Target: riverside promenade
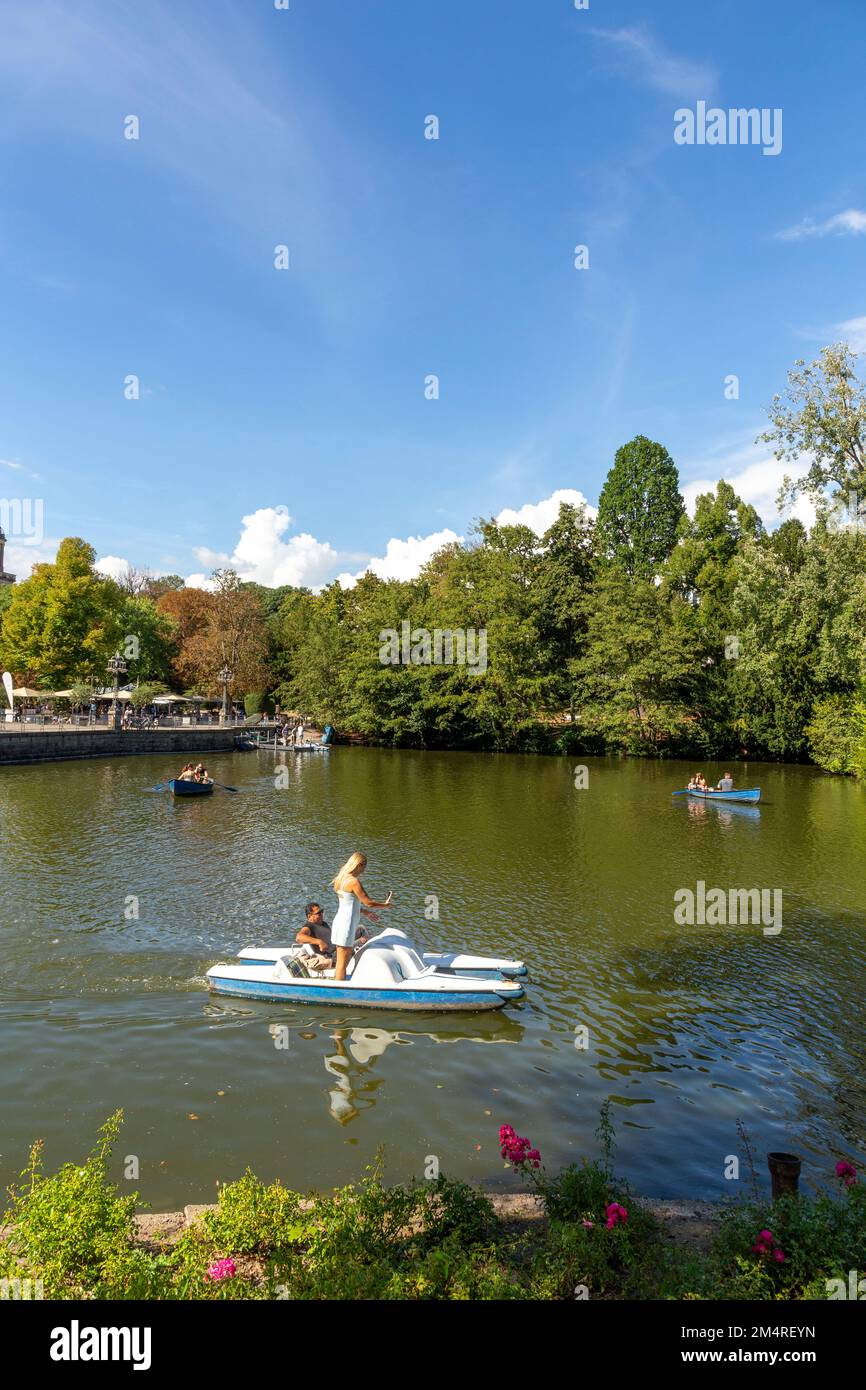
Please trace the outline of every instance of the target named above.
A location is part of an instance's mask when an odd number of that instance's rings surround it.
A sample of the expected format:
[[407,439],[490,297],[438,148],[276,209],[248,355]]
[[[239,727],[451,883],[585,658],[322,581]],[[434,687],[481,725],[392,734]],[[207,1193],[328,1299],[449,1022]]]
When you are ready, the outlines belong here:
[[20,764],[145,754],[193,753],[231,751],[240,725],[187,726],[140,730],[116,730],[104,727],[45,727],[0,725],[0,764]]

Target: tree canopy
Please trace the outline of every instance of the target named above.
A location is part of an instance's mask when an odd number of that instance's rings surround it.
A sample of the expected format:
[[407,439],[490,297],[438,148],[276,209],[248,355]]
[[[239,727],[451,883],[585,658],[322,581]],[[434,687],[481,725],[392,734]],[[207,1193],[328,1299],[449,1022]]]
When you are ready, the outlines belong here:
[[[482,518],[466,543],[447,544],[410,580],[385,580],[370,572],[345,590],[335,581],[317,593],[287,585],[274,590],[242,581],[232,570],[215,571],[207,589],[186,588],[170,576],[154,581],[132,571],[122,586],[95,571],[93,549],[78,537],[62,541],[54,564],[41,564],[10,593],[0,614],[0,660],[20,681],[48,688],[105,684],[109,656],[120,648],[128,657],[128,679],[142,692],[168,687],[205,695],[220,695],[222,666],[232,671],[232,695],[297,710],[361,737],[394,745],[709,757],[812,758],[830,770],[866,775],[866,526],[840,527],[824,505],[811,532],[791,518],[771,532],[725,479],[697,498],[692,516],[686,513],[673,461],[664,446],[640,435],[618,450],[601,493],[597,521],[585,509],[564,505],[545,533]],[[853,356],[845,349],[826,349],[819,363],[794,375],[794,404],[776,409],[773,426],[786,450],[809,452],[814,464],[796,485],[821,489],[824,501],[860,485],[863,392],[853,379]]]

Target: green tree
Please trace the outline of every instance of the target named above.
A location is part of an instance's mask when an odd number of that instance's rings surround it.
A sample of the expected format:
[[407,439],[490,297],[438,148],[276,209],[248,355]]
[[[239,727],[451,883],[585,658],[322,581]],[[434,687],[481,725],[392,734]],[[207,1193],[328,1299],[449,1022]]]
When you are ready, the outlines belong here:
[[631,577],[650,579],[655,576],[675,545],[684,508],[676,466],[665,448],[641,435],[620,448],[600,494],[596,530],[601,555],[623,568]]
[[167,688],[164,683],[156,681],[142,683],[130,692],[130,702],[133,708],[139,710],[152,703],[156,697],[166,692]]
[[823,347],[819,358],[808,364],[800,358],[788,375],[788,386],[784,396],[776,394],[768,411],[771,428],[759,436],[759,442],[772,443],[777,460],[797,462],[801,457],[809,461],[809,467],[795,480],[786,475],[779,495],[780,508],[803,492],[819,503],[828,488],[836,489],[840,501],[849,505],[856,493],[861,507],[866,499],[866,390],[856,375],[856,356],[845,342]]
[[561,709],[567,708],[574,719],[577,663],[586,625],[585,599],[593,574],[594,526],[584,507],[577,508],[561,503],[558,518],[543,536],[538,566],[533,585],[533,592],[541,660],[552,675],[555,704]]
[[810,754],[818,765],[833,773],[852,774],[861,779],[866,777],[866,687],[861,685],[855,692],[846,695],[836,694],[825,697],[817,701],[805,730]]
[[164,684],[169,680],[172,661],[176,651],[176,626],[167,615],[149,597],[123,594],[119,615],[122,634],[120,649],[127,660],[127,682],[156,682]]
[[588,733],[601,736],[608,746],[641,755],[675,751],[693,736],[692,727],[696,720],[694,686],[701,669],[694,656],[694,612],[682,597],[667,598],[661,587],[645,579],[631,579],[616,565],[600,573],[587,604],[586,652],[577,665],[582,684],[578,719]]
[[145,582],[144,591],[145,596],[151,599],[155,602],[165,594],[182,590],[185,586],[185,581],[182,576],[169,574],[156,577],[148,576]]
[[55,562],[35,565],[30,577],[14,587],[13,597],[3,617],[0,657],[4,665],[29,680],[42,682],[46,688],[68,685],[75,677],[101,682],[105,680],[107,662],[123,634],[120,619],[122,596],[117,584],[94,573],[95,550],[80,538],[67,538],[60,542]]

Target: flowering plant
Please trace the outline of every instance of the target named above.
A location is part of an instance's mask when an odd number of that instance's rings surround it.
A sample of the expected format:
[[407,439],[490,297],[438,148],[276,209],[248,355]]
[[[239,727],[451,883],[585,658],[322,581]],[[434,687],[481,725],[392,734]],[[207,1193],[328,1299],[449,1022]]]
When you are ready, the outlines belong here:
[[606,1221],[607,1229],[612,1229],[618,1224],[625,1224],[628,1219],[628,1212],[623,1206],[614,1201],[607,1206],[606,1213]]
[[541,1166],[540,1159],[540,1153],[537,1149],[532,1147],[528,1139],[518,1136],[511,1125],[502,1125],[499,1132],[500,1145],[502,1156],[517,1170],[528,1164],[532,1169],[537,1169]]
[[778,1263],[784,1263],[785,1255],[769,1229],[764,1229],[759,1234],[752,1248],[752,1252],[763,1257],[771,1258]]

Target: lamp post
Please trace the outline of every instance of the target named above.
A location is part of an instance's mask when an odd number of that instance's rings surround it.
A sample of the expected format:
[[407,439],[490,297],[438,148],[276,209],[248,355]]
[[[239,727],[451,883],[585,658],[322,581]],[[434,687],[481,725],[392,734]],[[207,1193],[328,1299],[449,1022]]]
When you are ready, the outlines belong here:
[[221,722],[223,725],[227,722],[228,714],[228,688],[233,678],[233,674],[227,664],[224,664],[219,674],[219,679],[221,680],[223,688],[223,698],[221,714]]
[[119,715],[118,698],[119,676],[127,671],[127,663],[118,651],[108,662],[108,668],[113,676],[113,690],[112,723],[115,730],[119,729]]

